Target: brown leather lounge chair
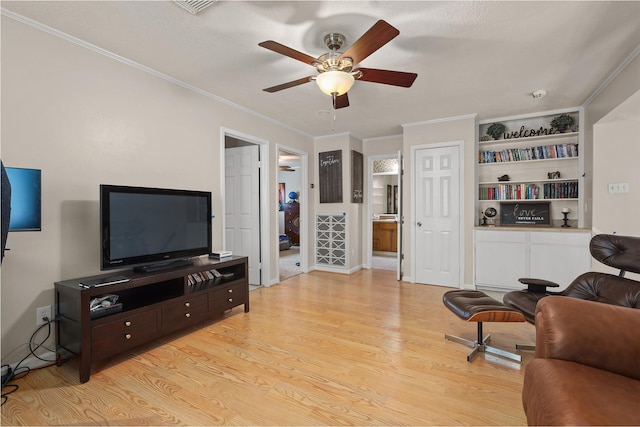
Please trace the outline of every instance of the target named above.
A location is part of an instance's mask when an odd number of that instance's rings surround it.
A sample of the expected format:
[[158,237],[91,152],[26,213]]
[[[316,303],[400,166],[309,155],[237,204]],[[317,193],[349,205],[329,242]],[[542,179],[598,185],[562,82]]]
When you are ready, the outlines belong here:
[[529,286],[526,290],[508,292],[502,299],[505,304],[522,312],[528,322],[535,324],[535,312],[538,301],[547,296],[554,295],[598,302],[608,304],[640,309],[640,282],[624,277],[625,272],[640,273],[640,237],[601,234],[593,237],[590,242],[590,252],[596,260],[606,265],[620,270],[618,275],[596,272],[587,272],[579,276],[562,292],[553,292],[547,288],[560,287],[556,283],[539,279],[524,278],[519,281]]

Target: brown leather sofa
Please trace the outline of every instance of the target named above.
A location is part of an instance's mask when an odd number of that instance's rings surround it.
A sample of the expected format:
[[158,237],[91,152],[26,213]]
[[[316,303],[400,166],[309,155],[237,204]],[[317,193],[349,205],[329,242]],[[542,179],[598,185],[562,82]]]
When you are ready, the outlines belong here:
[[526,366],[523,389],[523,405],[529,425],[640,425],[640,310],[596,302],[557,296],[549,296],[538,301],[535,315],[536,337],[536,347],[535,358]]

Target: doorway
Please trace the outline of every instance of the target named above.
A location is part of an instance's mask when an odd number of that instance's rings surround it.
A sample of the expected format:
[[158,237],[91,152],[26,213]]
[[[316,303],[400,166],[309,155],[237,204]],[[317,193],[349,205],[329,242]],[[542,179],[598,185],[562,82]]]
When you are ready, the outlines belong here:
[[278,147],[278,171],[277,175],[278,195],[278,272],[279,282],[302,273],[303,269],[304,242],[305,236],[303,224],[304,212],[306,212],[308,203],[305,192],[306,160],[306,155],[291,149]]
[[412,151],[414,173],[412,207],[414,221],[412,225],[413,233],[414,274],[415,282],[458,288],[460,287],[462,275],[461,267],[462,229],[461,218],[462,198],[461,183],[463,182],[461,164],[461,145],[457,143],[416,147]]
[[265,199],[267,192],[264,186],[268,181],[265,176],[266,170],[265,160],[267,148],[266,142],[244,135],[223,130],[224,145],[223,168],[224,177],[223,188],[224,221],[223,226],[223,249],[231,251],[235,255],[247,256],[249,261],[248,266],[249,284],[253,286],[263,286],[269,277],[268,262],[263,262],[263,258],[269,253],[266,239],[264,234],[268,228],[264,213]]
[[368,263],[369,268],[396,271],[399,281],[402,276],[402,157],[400,153],[393,155],[369,156],[369,202],[368,207],[369,211],[368,254]]

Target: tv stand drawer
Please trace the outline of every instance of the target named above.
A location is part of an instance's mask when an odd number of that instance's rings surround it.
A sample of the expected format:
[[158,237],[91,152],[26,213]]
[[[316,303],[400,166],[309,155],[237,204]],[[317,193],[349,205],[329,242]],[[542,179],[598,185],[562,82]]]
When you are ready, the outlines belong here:
[[98,326],[92,328],[92,352],[93,356],[96,360],[101,359],[134,347],[157,337],[160,333],[160,310],[157,309],[147,312],[126,317]]
[[218,314],[222,313],[239,305],[245,304],[248,298],[247,287],[241,283],[233,285],[216,288],[209,296],[210,300],[211,311]]
[[199,298],[195,297],[176,302],[166,303],[162,309],[162,316],[163,332],[168,332],[177,330],[194,324],[206,318],[208,313],[208,303],[207,298]]

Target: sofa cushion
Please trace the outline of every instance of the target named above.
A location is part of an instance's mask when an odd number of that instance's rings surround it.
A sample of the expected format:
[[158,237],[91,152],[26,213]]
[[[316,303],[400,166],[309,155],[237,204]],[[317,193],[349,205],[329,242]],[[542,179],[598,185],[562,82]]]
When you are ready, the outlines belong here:
[[569,361],[552,359],[534,359],[527,365],[524,382],[528,385],[523,390],[523,404],[529,425],[640,425],[640,411],[638,407],[640,400],[640,381],[617,374]]

